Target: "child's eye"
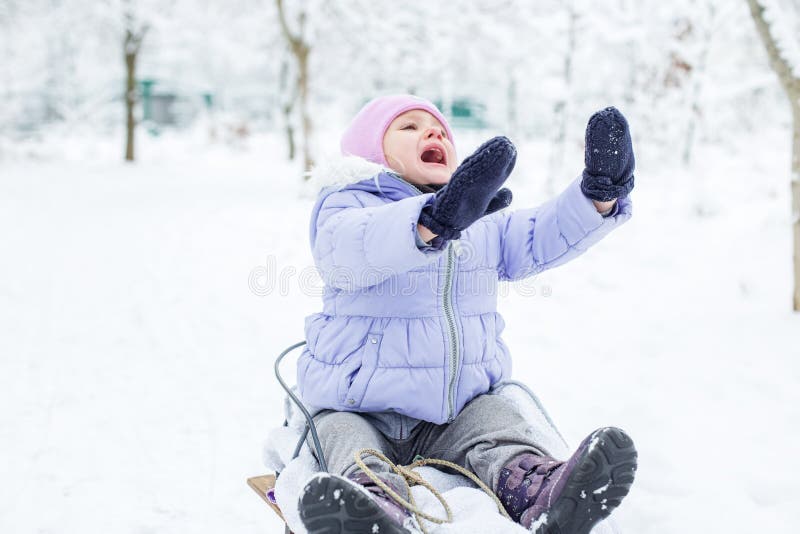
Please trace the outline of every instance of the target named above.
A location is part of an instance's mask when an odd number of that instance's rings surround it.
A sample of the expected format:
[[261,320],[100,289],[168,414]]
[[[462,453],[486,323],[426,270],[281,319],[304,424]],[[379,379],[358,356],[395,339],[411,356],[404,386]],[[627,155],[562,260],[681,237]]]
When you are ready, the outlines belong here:
[[409,124],[401,128],[401,130],[414,129],[414,130],[416,129],[416,125],[412,123],[413,124]]

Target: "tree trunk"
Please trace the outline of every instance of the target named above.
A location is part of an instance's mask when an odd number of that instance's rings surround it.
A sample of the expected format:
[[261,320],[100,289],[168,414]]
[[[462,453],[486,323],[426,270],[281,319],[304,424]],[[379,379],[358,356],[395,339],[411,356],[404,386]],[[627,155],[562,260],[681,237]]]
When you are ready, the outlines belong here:
[[[297,53],[299,71],[298,76],[298,90],[300,101],[301,125],[302,129],[303,141],[304,171],[309,172],[314,164],[312,153],[311,141],[312,131],[312,121],[310,115],[308,103],[308,58],[309,48],[305,46]],[[310,176],[308,174],[304,174],[307,180]]]
[[792,176],[791,184],[792,200],[792,220],[794,241],[794,286],[793,309],[800,312],[800,94],[795,94],[792,107],[793,111]]
[[131,32],[127,29],[125,40],[126,86],[125,96],[126,118],[126,140],[125,161],[134,161],[135,157],[134,145],[136,121],[134,115],[134,109],[136,101],[136,85],[135,70],[138,51],[138,47],[135,44],[135,39]]
[[294,160],[296,153],[294,130],[292,123],[292,114],[297,96],[297,87],[293,84],[290,93],[288,88],[289,66],[287,60],[283,60],[281,67],[279,82],[279,92],[281,96],[281,110],[285,126],[285,131],[287,139],[288,157],[290,161]]
[[[312,132],[312,122],[309,110],[308,100],[309,86],[308,58],[310,51],[310,47],[303,37],[306,13],[302,12],[299,16],[299,31],[297,35],[292,34],[288,26],[282,0],[276,0],[279,21],[282,32],[296,60],[298,69],[296,81],[296,95],[300,98],[301,130],[303,137],[304,177],[309,178],[308,172],[313,165],[311,136]],[[287,133],[290,137],[290,152],[294,152],[291,126],[287,126]],[[287,124],[290,124],[289,117],[287,117]]]
[[551,196],[557,192],[557,180],[564,167],[564,159],[567,141],[570,106],[572,95],[573,59],[576,49],[576,33],[578,14],[571,2],[567,6],[568,21],[566,50],[563,60],[563,73],[564,89],[559,100],[555,104],[554,111],[555,126],[549,165],[549,171],[546,181],[546,195]]
[[766,49],[772,69],[776,72],[790,102],[793,116],[792,160],[791,173],[792,216],[791,220],[793,235],[793,270],[794,278],[793,307],[794,311],[800,311],[800,79],[793,72],[792,67],[788,60],[782,56],[776,41],[764,16],[764,7],[756,0],[747,0],[758,33]]
[[144,25],[137,29],[133,25],[133,15],[127,11],[124,15],[126,25],[124,43],[124,52],[126,67],[126,86],[125,95],[126,117],[126,142],[125,161],[134,161],[135,157],[134,145],[136,122],[134,114],[137,99],[136,82],[136,64],[142,41],[148,30],[148,26]]
[[701,98],[706,79],[708,57],[713,39],[713,28],[717,11],[713,4],[708,4],[709,18],[702,37],[702,46],[699,57],[691,73],[692,84],[691,93],[690,113],[686,130],[682,159],[684,167],[688,167],[691,163],[692,159],[697,127],[703,113]]
[[285,131],[287,139],[288,159],[292,162],[296,156],[296,149],[294,129],[291,122],[292,106],[288,105],[283,107],[284,113],[284,119],[286,122],[286,126]]

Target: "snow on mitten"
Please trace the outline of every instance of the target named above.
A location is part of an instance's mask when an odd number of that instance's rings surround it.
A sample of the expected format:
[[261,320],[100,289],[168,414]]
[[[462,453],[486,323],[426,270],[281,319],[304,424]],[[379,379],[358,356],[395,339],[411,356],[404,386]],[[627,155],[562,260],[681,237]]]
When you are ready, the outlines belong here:
[[511,190],[499,189],[513,169],[516,161],[516,148],[506,137],[498,136],[484,143],[457,168],[447,185],[441,189],[423,209],[420,215],[419,222],[445,240],[458,239],[462,231],[478,219],[493,212],[508,206],[512,198]]
[[635,161],[628,124],[624,116],[615,107],[609,107],[595,113],[588,121],[585,140],[585,166],[581,183],[581,189],[585,196],[595,201],[606,201],[626,197],[633,188]]

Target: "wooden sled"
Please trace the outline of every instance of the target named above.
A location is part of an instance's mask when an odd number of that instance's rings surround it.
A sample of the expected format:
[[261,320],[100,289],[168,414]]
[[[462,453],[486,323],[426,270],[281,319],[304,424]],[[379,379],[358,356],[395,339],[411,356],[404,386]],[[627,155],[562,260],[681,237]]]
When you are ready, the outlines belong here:
[[[280,509],[274,499],[274,490],[277,476],[269,474],[270,475],[265,475],[248,478],[247,483],[269,506],[280,518],[285,524],[285,520]],[[286,534],[292,534],[287,525],[285,530]]]

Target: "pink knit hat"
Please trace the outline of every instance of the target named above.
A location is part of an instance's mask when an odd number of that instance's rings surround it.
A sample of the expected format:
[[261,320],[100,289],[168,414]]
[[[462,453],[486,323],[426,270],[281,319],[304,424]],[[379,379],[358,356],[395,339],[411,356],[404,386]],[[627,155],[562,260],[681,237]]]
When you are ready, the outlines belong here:
[[393,95],[375,98],[365,105],[353,119],[341,138],[341,154],[358,156],[388,167],[383,151],[383,137],[390,123],[399,115],[409,110],[420,109],[429,112],[440,122],[446,131],[447,136],[454,145],[453,136],[447,121],[438,109],[430,101],[411,95]]

